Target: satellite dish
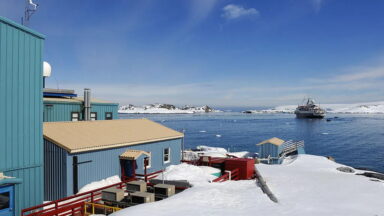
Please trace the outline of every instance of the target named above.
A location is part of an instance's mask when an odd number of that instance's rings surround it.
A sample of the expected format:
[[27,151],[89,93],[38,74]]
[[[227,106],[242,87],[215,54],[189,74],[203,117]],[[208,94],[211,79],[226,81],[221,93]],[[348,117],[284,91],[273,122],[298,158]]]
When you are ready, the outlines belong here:
[[44,61],[43,64],[43,76],[45,77],[49,77],[51,76],[51,72],[52,70],[51,66],[48,62]]

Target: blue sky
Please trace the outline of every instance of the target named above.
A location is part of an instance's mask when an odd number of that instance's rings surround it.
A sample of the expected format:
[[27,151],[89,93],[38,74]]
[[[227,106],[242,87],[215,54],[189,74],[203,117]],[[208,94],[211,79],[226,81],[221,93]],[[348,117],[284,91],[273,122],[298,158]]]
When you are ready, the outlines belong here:
[[[46,35],[44,59],[52,65],[53,75],[47,81],[47,87],[76,89],[80,93],[84,87],[89,87],[96,97],[126,104],[170,103],[178,105],[185,104],[223,106],[268,106],[300,103],[304,96],[312,96],[322,103],[342,103],[365,102],[384,100],[384,1],[378,0],[363,1],[357,0],[183,0],[80,0],[35,0],[39,5],[38,11],[32,16],[30,27]],[[24,0],[0,0],[0,15],[19,22],[24,10]]]

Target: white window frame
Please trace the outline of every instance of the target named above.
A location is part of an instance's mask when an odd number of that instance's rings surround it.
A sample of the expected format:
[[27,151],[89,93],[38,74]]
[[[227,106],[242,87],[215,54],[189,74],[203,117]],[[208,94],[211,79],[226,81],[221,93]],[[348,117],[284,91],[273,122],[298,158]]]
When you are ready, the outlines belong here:
[[[111,112],[105,112],[105,120],[112,120],[113,118],[113,113]],[[108,118],[108,115],[110,115],[110,118]]]
[[[97,112],[91,112],[90,115],[90,120],[93,121],[97,120]],[[91,116],[94,115],[94,117]]]
[[[152,161],[151,157],[152,159],[151,152],[147,152],[149,153],[148,160],[148,166],[146,167],[147,169],[151,168],[151,159]],[[145,166],[143,163],[143,168],[145,168]]]
[[[163,151],[163,162],[164,164],[172,162],[171,161],[171,150],[168,146],[168,148],[164,148]],[[165,152],[166,149],[168,149],[168,159],[166,162],[165,157],[166,156]]]
[[[80,121],[80,113],[78,112],[71,112],[71,121]],[[74,119],[74,114],[77,114],[77,117],[75,118]]]

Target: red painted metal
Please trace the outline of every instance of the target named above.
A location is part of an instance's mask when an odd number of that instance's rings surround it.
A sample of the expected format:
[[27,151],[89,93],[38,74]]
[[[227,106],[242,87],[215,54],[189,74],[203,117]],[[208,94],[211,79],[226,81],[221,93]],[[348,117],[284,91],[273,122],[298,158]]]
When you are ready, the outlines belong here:
[[223,182],[229,180],[239,180],[239,169],[237,168],[233,170],[231,170],[231,179],[229,179],[229,173],[227,172],[221,176],[213,180],[213,182]]
[[254,177],[255,169],[255,163],[254,159],[242,158],[227,158],[225,161],[225,170],[233,170],[238,168],[239,170],[239,179],[242,180],[252,179]]
[[158,176],[158,174],[162,173],[163,171],[164,170],[160,170],[152,173],[145,174],[147,173],[141,174],[135,174],[137,175],[135,176],[144,177],[145,181],[148,182],[148,180],[152,179]]
[[101,191],[105,189],[113,187],[124,188],[127,181],[122,182],[100,188],[87,192],[75,195],[70,196],[65,198],[49,202],[36,206],[28,208],[22,210],[21,215],[24,216],[51,216],[56,215],[58,216],[73,215],[72,212],[81,215],[83,206],[85,201],[98,202],[101,198]]

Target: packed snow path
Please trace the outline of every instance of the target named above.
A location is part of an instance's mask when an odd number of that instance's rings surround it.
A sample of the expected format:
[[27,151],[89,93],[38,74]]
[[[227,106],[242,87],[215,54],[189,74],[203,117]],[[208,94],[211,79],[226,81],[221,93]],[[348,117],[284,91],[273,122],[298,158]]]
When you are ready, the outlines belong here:
[[371,215],[384,216],[384,182],[371,181],[368,177],[337,171],[337,167],[343,166],[323,157],[308,155],[300,155],[296,160],[286,161],[281,165],[265,165],[261,164],[257,166],[270,188],[279,199],[279,203],[274,203],[256,186],[255,181],[229,181],[221,183],[211,183],[201,182],[194,185],[194,187],[172,197],[158,202],[140,205],[122,210],[114,214],[119,216],[140,215],[194,216],[199,215],[264,215],[278,216],[285,215],[312,215],[316,216],[331,215],[345,215],[354,216]]

